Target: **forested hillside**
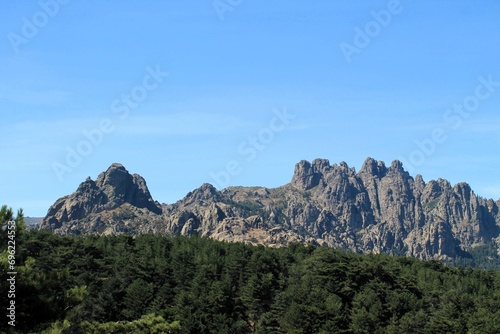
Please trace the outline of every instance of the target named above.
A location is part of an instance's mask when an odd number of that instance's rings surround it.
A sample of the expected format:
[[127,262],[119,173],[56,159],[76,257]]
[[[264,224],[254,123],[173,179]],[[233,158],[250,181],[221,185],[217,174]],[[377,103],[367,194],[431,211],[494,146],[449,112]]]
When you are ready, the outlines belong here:
[[[500,273],[493,271],[447,267],[436,261],[422,261],[405,257],[393,257],[386,255],[359,255],[326,248],[295,244],[279,249],[216,241],[197,237],[166,237],[154,235],[84,236],[57,236],[48,231],[18,231],[17,246],[16,331],[22,333],[280,333],[500,333]],[[1,301],[5,311],[7,301],[7,282],[4,278],[1,282]],[[1,257],[2,271],[7,272],[7,256],[5,250]],[[0,331],[14,332],[4,319]],[[7,234],[2,228],[2,244],[6,244]]]

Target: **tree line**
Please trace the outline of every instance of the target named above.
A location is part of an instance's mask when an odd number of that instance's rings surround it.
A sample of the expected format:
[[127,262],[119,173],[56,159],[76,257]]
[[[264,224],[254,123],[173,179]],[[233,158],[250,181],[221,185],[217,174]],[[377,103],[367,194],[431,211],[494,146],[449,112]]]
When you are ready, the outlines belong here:
[[[2,245],[7,245],[6,221],[13,219],[19,221],[16,254],[17,281],[16,294],[16,327],[9,326],[4,318],[0,325],[0,331],[17,333],[303,333],[500,333],[500,272],[446,266],[437,261],[423,261],[401,256],[355,254],[328,248],[293,244],[284,248],[274,248],[216,241],[198,237],[170,237],[148,234],[144,235],[86,236],[62,237],[45,230],[27,232],[22,225],[22,211],[15,219],[11,211],[2,208],[0,215]],[[2,308],[6,310],[8,282],[3,279],[0,283]],[[1,264],[5,276],[8,269],[6,247],[2,247]]]

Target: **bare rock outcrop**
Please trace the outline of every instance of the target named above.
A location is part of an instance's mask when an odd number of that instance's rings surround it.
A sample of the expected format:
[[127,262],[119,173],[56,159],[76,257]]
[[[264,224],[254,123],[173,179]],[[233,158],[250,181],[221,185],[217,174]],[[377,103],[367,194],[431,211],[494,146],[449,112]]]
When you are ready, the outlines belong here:
[[160,203],[154,202],[143,178],[136,174],[132,175],[120,164],[114,163],[94,181],[90,177],[79,186],[75,193],[58,199],[49,209],[41,224],[41,228],[45,228],[57,231],[62,234],[74,234],[96,232],[102,232],[102,218],[112,212],[118,213],[122,211],[134,211],[159,215],[163,212]]
[[478,197],[467,183],[460,183],[453,186],[444,179],[432,180],[426,183],[419,174],[414,178],[405,171],[401,162],[395,160],[389,167],[382,162],[368,157],[358,172],[343,162],[331,165],[328,160],[300,161],[295,167],[291,182],[281,187],[270,189],[262,187],[234,187],[218,190],[210,184],[205,184],[189,193],[176,203],[161,205],[153,200],[142,177],[136,174],[131,175],[121,164],[113,164],[94,181],[89,178],[78,187],[77,191],[56,201],[41,224],[41,228],[51,229],[60,234],[99,233],[161,233],[167,235],[197,235],[228,241],[239,241],[278,247],[295,241],[330,246],[363,253],[378,252],[407,255],[424,259],[448,259],[465,254],[475,247],[498,241],[500,228],[499,202]]

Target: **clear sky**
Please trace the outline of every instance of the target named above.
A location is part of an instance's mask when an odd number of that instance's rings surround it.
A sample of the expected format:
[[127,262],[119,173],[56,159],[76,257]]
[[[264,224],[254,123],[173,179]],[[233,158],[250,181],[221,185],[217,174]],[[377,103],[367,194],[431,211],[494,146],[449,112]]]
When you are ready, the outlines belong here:
[[290,182],[296,162],[326,157],[332,164],[344,161],[358,170],[367,156],[390,163],[399,158],[412,175],[422,174],[425,181],[442,177],[454,183],[467,181],[481,197],[500,198],[500,112],[500,1],[493,0],[477,2],[460,0],[430,1],[353,1],[175,0],[161,1],[101,0],[97,1],[44,0],[38,1],[2,1],[0,5],[0,155],[0,203],[25,210],[27,216],[43,216],[58,197],[72,193],[87,176],[94,179],[113,162],[121,162],[130,172],[143,175],[155,200],[171,204],[206,181],[220,188],[230,185],[275,187]]

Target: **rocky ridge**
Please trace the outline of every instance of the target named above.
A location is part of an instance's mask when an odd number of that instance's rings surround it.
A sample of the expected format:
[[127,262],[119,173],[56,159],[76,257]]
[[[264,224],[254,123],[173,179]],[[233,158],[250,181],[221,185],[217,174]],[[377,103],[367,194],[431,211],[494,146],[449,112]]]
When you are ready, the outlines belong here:
[[344,163],[330,165],[328,160],[301,161],[296,166],[291,182],[281,187],[270,189],[262,187],[230,187],[219,191],[209,184],[204,184],[173,204],[161,204],[153,200],[144,179],[136,174],[131,175],[121,164],[113,164],[94,181],[89,178],[78,187],[77,191],[56,201],[40,225],[62,235],[88,234],[145,233],[150,232],[171,235],[198,235],[226,241],[239,241],[277,247],[293,242],[298,242],[325,245],[362,253],[381,252],[411,256],[424,259],[448,259],[463,255],[478,246],[499,242],[500,220],[499,210],[500,202],[478,197],[466,182],[453,185],[443,179],[433,180],[426,183],[419,174],[414,178],[405,171],[400,161],[394,161],[390,166],[369,157],[358,172]]

